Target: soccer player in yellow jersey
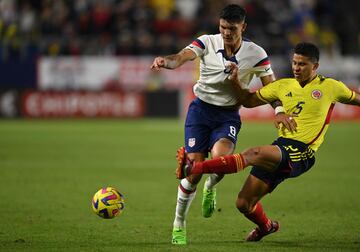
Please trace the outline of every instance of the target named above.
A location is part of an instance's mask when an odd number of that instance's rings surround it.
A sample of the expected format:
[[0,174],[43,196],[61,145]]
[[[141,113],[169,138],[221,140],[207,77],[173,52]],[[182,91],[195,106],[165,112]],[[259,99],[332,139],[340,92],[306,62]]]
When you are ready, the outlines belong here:
[[296,130],[291,132],[285,127],[279,127],[279,138],[269,145],[254,147],[239,153],[201,162],[189,161],[183,147],[178,150],[177,159],[179,164],[176,172],[178,179],[191,174],[214,173],[236,173],[251,165],[253,167],[238,196],[236,203],[238,209],[243,215],[258,226],[250,232],[246,239],[248,241],[259,241],[265,236],[279,230],[279,222],[271,220],[267,217],[260,203],[261,198],[274,190],[276,186],[287,178],[296,177],[309,170],[315,164],[315,153],[323,141],[328,127],[332,110],[336,102],[360,106],[360,94],[350,90],[344,83],[317,74],[319,63],[319,49],[311,43],[298,43],[295,48],[292,61],[292,67],[294,78],[286,78],[275,81],[252,93],[242,89],[236,77],[238,70],[236,66],[232,66],[231,79],[238,88],[240,101],[246,107],[254,107],[277,100],[281,101],[284,108],[283,112],[292,115],[290,123],[296,126]]

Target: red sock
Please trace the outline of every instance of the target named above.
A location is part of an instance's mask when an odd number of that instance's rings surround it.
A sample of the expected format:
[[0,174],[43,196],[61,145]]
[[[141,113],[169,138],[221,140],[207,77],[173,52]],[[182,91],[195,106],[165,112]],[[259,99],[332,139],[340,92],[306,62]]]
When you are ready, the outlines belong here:
[[271,220],[267,217],[264,211],[260,202],[258,202],[255,206],[252,212],[248,214],[244,214],[246,218],[258,225],[262,230],[267,230],[269,229],[271,224]]
[[227,174],[232,173],[236,173],[242,170],[246,167],[246,163],[244,158],[243,158],[242,154],[238,153],[236,154],[230,155],[212,159],[201,162],[194,162],[191,172],[193,174],[212,173]]

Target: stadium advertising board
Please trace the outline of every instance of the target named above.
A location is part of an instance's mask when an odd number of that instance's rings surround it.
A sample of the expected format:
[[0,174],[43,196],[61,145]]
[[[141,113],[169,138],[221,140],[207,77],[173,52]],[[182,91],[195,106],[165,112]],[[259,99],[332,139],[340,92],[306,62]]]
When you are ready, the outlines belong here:
[[[189,62],[175,70],[150,71],[150,66],[154,57],[97,57],[86,56],[82,57],[60,57],[56,58],[46,57],[39,58],[37,85],[40,92],[30,92],[23,96],[22,114],[26,116],[44,117],[67,116],[82,116],[91,117],[95,116],[126,117],[146,116],[143,98],[136,98],[133,107],[126,105],[125,97],[133,97],[132,92],[140,92],[156,90],[181,90],[182,95],[179,101],[180,115],[184,115],[188,105],[193,97],[192,88],[198,75],[198,70],[195,62]],[[250,120],[273,120],[273,109],[269,106],[262,106],[257,108],[248,109],[244,108],[240,110],[243,119]],[[360,120],[360,108],[336,104],[332,118],[338,120]],[[257,89],[261,83],[255,79],[251,85],[251,89]],[[281,66],[283,61],[273,56],[273,61],[276,61],[275,66]],[[345,78],[344,82],[356,85],[354,81]],[[332,69],[321,69],[325,75]],[[114,95],[122,98],[114,99]]]
[[44,57],[40,58],[38,62],[38,78],[37,82],[39,90],[89,90],[93,91],[108,90],[144,90],[161,88],[172,89],[192,85],[196,79],[196,72],[194,62],[190,62],[175,70],[151,71],[150,67],[153,57],[92,57],[86,56],[84,57],[60,57],[56,58]]
[[10,118],[18,116],[19,98],[19,91],[15,90],[1,90],[0,93],[0,117],[6,117]]
[[142,93],[103,92],[45,92],[30,91],[23,93],[21,99],[22,106],[21,109],[21,114],[26,117],[139,117],[144,115],[144,97]]

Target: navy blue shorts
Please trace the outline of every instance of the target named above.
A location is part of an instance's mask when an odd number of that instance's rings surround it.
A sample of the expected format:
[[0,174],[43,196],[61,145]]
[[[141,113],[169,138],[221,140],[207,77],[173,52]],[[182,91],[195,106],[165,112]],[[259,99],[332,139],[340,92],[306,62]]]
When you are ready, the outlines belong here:
[[235,144],[236,144],[238,133],[241,127],[241,122],[238,108],[231,109],[213,105],[204,102],[197,97],[189,106],[185,123],[185,148],[188,153],[192,153],[199,152],[207,154],[214,144],[221,138],[226,138],[230,140]]
[[277,145],[280,149],[282,153],[282,159],[276,171],[274,172],[268,172],[263,170],[259,167],[255,166],[252,169],[250,173],[254,176],[258,178],[266,183],[270,186],[271,191],[275,189],[277,185],[286,179],[296,177],[304,173],[310,169],[314,165],[315,161],[315,152],[306,144],[299,141],[294,140],[280,137],[271,144],[273,145]]

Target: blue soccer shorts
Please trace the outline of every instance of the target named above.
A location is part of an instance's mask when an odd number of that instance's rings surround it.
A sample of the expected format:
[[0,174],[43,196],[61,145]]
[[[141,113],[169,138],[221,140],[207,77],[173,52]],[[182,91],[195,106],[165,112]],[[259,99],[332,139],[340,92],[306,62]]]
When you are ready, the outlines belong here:
[[189,106],[189,107],[185,123],[185,146],[187,153],[196,153],[198,152],[205,153],[206,156],[216,142],[222,138],[226,138],[236,144],[238,133],[241,127],[241,122],[238,108],[226,108],[209,104],[204,102],[198,98],[194,99]]
[[280,148],[282,155],[282,159],[276,171],[272,172],[265,171],[260,167],[254,166],[250,173],[254,176],[268,184],[270,187],[270,191],[273,191],[277,185],[284,181],[285,179],[290,178],[296,177],[304,173],[310,169],[314,165],[315,161],[315,152],[306,144],[299,141],[294,140],[280,137],[271,144],[276,145]]

